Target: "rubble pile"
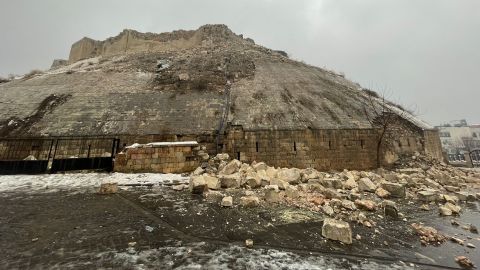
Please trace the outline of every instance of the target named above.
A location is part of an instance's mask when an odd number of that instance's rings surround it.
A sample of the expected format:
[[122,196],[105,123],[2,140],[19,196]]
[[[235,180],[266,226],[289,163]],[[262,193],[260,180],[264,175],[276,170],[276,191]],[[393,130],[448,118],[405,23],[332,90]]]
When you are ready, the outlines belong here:
[[[355,222],[369,228],[376,226],[375,217],[407,220],[397,206],[397,202],[418,204],[418,209],[427,210],[437,208],[440,215],[448,216],[461,214],[460,202],[479,199],[479,194],[474,192],[474,187],[480,186],[480,176],[478,172],[451,167],[443,163],[417,155],[409,159],[403,159],[395,168],[388,170],[380,168],[374,171],[365,171],[345,170],[341,172],[320,172],[312,168],[303,169],[291,168],[274,168],[262,162],[247,164],[235,159],[229,160],[228,154],[218,154],[203,164],[192,173],[189,188],[190,192],[208,197],[212,191],[223,197],[220,204],[224,207],[234,207],[238,205],[246,207],[255,207],[264,205],[281,204],[320,212],[331,219],[331,223],[325,230],[331,237],[326,238],[339,240],[344,243],[349,243],[351,238],[342,233],[342,237],[330,232],[338,227],[346,231],[343,222]],[[412,223],[412,227],[420,237],[422,244],[442,243],[447,238],[432,228]],[[238,195],[238,191],[243,191],[242,195]],[[237,194],[232,193],[236,190]]]

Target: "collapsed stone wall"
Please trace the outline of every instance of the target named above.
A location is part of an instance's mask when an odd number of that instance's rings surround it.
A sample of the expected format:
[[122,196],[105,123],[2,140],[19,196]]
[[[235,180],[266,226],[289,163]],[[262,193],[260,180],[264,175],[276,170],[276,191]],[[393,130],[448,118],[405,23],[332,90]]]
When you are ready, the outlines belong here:
[[114,171],[119,172],[131,173],[134,172],[150,172],[173,173],[181,173],[190,172],[200,165],[199,160],[199,154],[200,148],[196,142],[174,144],[176,143],[156,143],[136,146],[131,148],[127,148],[116,156],[114,166]]

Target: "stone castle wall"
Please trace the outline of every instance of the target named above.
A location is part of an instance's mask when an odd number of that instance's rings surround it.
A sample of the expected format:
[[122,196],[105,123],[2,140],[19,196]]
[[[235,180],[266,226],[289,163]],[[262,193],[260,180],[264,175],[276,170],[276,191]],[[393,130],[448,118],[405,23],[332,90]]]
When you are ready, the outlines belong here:
[[185,143],[157,143],[142,145],[132,148],[128,148],[116,155],[114,166],[114,171],[127,173],[142,172],[180,173],[191,172],[200,165],[198,155],[199,147],[197,142],[187,142]]

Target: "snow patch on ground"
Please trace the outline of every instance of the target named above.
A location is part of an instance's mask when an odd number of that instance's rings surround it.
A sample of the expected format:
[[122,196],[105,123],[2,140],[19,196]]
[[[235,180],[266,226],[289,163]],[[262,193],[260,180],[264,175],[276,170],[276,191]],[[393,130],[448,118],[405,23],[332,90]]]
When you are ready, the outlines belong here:
[[138,252],[131,248],[124,252],[105,252],[98,255],[99,260],[108,260],[115,265],[128,269],[154,269],[160,267],[166,269],[276,269],[298,269],[302,270],[319,269],[415,269],[414,265],[408,265],[399,263],[389,264],[379,264],[375,262],[365,260],[351,261],[341,258],[318,256],[308,256],[272,249],[248,249],[243,247],[232,245],[218,248],[212,251],[206,246],[204,242],[175,246],[167,246]]
[[30,175],[0,175],[0,192],[10,192],[14,191],[31,192],[46,192],[69,191],[89,191],[96,190],[103,183],[118,183],[121,189],[123,185],[148,185],[153,184],[154,186],[159,185],[170,185],[180,183],[188,183],[189,177],[184,177],[179,174],[165,174],[143,173],[136,174],[114,173],[73,173],[69,174],[52,174]]

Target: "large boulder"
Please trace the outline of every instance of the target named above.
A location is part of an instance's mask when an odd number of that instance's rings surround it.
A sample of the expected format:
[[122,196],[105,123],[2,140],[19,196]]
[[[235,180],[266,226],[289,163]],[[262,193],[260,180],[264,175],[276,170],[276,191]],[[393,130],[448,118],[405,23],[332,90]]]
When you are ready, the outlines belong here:
[[252,164],[252,168],[257,172],[261,170],[267,170],[268,166],[263,162],[258,162],[260,163],[256,163]]
[[365,177],[363,178],[361,178],[358,182],[358,190],[361,192],[365,191],[368,192],[373,192],[376,190],[376,186],[369,178]]
[[382,188],[388,191],[392,197],[403,198],[405,198],[406,194],[406,190],[404,185],[397,183],[387,182],[385,182],[381,184]]
[[207,175],[203,175],[203,177],[206,183],[208,188],[213,190],[217,190],[221,188],[221,184],[218,178],[213,176]]
[[190,178],[189,187],[190,192],[194,194],[202,194],[209,189],[203,175],[199,175],[201,176],[194,176]]
[[264,171],[266,171],[266,175],[271,179],[272,179],[276,178],[278,174],[278,170],[273,167],[266,167],[268,168]]
[[242,164],[241,162],[235,159],[231,161],[220,170],[219,174],[224,175],[230,175],[235,173],[238,172]]
[[352,242],[352,232],[349,224],[346,222],[329,218],[325,218],[322,228],[322,236],[328,239],[339,241],[346,244],[351,244]]
[[301,179],[300,170],[295,168],[291,168],[289,169],[285,168],[283,169],[282,169],[278,172],[277,177],[281,180],[285,181],[291,184],[299,184]]
[[258,176],[254,171],[249,171],[246,176],[246,184],[251,188],[257,188],[261,186],[261,180]]
[[241,183],[241,177],[239,173],[234,173],[236,174],[226,175],[220,175],[220,180],[222,189],[223,188],[239,188]]

